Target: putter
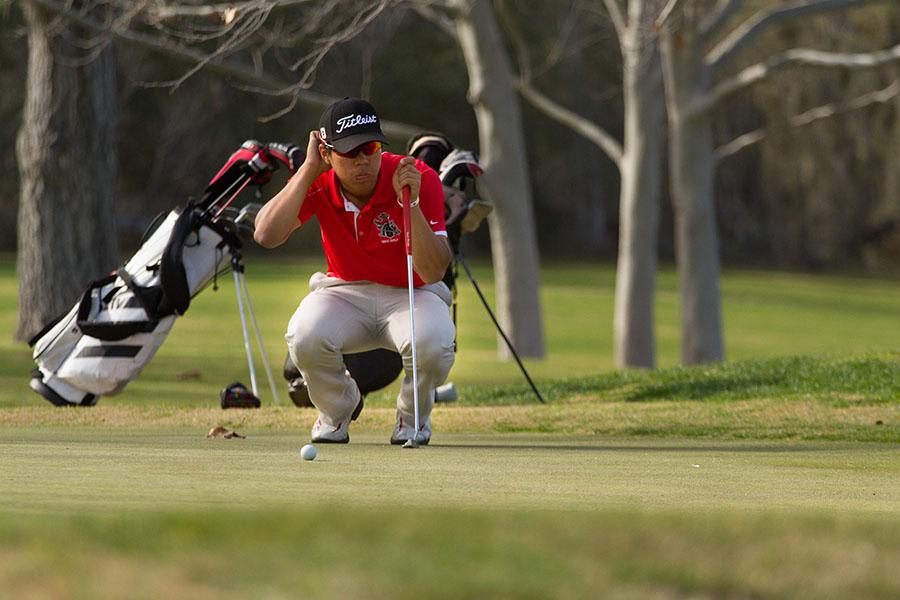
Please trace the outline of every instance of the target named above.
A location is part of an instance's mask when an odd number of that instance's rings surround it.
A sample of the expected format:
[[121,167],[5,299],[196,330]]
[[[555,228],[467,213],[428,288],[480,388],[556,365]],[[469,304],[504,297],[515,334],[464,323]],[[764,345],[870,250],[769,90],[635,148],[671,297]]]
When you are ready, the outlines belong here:
[[414,405],[414,435],[403,444],[402,448],[418,448],[419,420],[418,382],[417,371],[416,342],[414,311],[414,289],[411,232],[411,226],[410,187],[402,187],[402,201],[405,249],[407,258],[407,266],[411,339]]

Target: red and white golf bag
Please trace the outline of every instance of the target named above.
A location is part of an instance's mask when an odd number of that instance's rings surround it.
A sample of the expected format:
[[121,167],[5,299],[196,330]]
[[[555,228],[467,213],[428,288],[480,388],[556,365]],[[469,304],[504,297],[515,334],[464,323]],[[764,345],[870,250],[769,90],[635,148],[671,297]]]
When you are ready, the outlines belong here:
[[91,283],[75,306],[32,339],[33,355],[37,367],[32,373],[31,388],[56,406],[94,405],[101,395],[115,395],[140,374],[165,340],[177,317],[184,314],[191,301],[236,254],[241,245],[241,237],[252,237],[254,217],[260,205],[249,205],[240,212],[228,206],[249,184],[263,185],[281,161],[294,171],[302,156],[295,147],[276,144],[263,145],[250,141],[243,144],[209,184],[201,201],[159,216],[139,249],[126,265],[103,279]]

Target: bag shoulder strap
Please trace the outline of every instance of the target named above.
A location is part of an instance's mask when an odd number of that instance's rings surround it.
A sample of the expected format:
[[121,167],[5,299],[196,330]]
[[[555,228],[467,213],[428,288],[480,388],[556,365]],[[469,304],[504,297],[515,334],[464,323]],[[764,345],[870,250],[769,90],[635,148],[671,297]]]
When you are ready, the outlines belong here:
[[[118,341],[139,333],[145,333],[153,331],[159,323],[158,319],[151,318],[153,313],[148,309],[148,302],[145,289],[135,285],[133,280],[125,269],[120,269],[113,274],[91,283],[83,294],[79,304],[76,324],[84,335],[106,341]],[[116,281],[117,278],[122,280],[138,300],[147,315],[146,320],[122,322],[95,322],[90,320],[90,314],[93,301],[93,291]]]
[[174,225],[167,244],[162,254],[159,272],[163,295],[161,303],[161,309],[183,315],[189,307],[191,296],[188,284],[186,270],[183,263],[183,249],[188,237],[194,229],[194,216],[196,205],[191,201],[179,216]]

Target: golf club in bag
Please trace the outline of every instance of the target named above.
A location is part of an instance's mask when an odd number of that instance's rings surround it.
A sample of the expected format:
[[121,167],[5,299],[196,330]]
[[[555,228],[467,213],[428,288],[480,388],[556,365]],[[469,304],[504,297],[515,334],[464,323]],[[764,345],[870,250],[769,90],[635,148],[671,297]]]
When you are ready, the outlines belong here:
[[[408,142],[407,153],[424,162],[438,173],[444,187],[445,201],[445,220],[454,260],[442,279],[453,294],[453,323],[457,322],[457,285],[458,267],[461,263],[465,272],[497,330],[506,344],[539,402],[545,402],[529,375],[511,342],[503,331],[466,262],[460,249],[460,244],[463,234],[474,232],[493,209],[492,205],[475,196],[475,179],[483,173],[474,152],[455,148],[452,142],[440,133],[426,132],[413,137]],[[393,350],[377,349],[365,352],[344,355],[345,366],[355,380],[363,396],[393,383],[402,370],[401,356]],[[311,407],[308,391],[300,373],[288,355],[285,360],[283,374],[289,385],[289,395],[296,406]],[[449,382],[435,389],[435,402],[454,402],[459,398],[455,386]]]
[[246,141],[230,158],[209,184],[199,202],[189,201],[187,206],[159,215],[145,233],[139,249],[125,265],[102,279],[92,282],[72,309],[49,324],[30,341],[37,368],[32,371],[31,388],[56,406],[88,406],[96,404],[101,395],[115,395],[137,377],[165,340],[176,319],[187,311],[191,300],[215,277],[226,262],[230,262],[234,277],[255,402],[248,398],[249,394],[231,394],[234,405],[259,404],[243,299],[251,316],[274,397],[279,400],[249,296],[240,251],[243,239],[252,237],[254,220],[260,204],[249,204],[239,211],[230,205],[248,185],[264,186],[281,163],[294,171],[303,159],[302,151],[293,146]]

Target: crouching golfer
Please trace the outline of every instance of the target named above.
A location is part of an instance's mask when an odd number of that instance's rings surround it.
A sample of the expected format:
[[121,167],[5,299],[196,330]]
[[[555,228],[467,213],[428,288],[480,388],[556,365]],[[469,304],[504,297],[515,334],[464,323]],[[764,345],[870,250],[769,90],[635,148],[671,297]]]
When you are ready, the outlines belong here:
[[311,433],[313,442],[349,442],[348,426],[363,407],[359,387],[346,370],[342,354],[385,348],[397,350],[402,356],[405,375],[397,403],[397,420],[390,442],[399,445],[414,437],[414,405],[408,285],[400,189],[410,187],[415,316],[420,414],[419,443],[427,443],[431,437],[430,415],[434,402],[434,389],[443,383],[453,363],[454,326],[449,313],[450,291],[441,280],[452,257],[446,236],[442,185],[436,173],[421,161],[381,151],[385,140],[374,106],[360,99],[346,98],[329,106],[321,117],[319,130],[310,132],[305,162],[282,190],[262,208],[256,219],[255,240],[268,249],[284,243],[292,232],[317,216],[327,263],[327,274],[317,273],[310,278],[310,293],[303,299],[289,323],[286,336],[291,357],[307,383],[311,401],[319,411]]

